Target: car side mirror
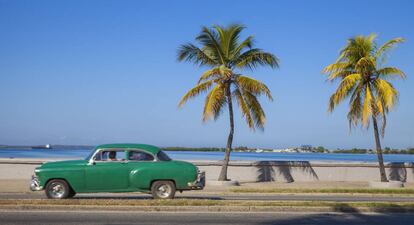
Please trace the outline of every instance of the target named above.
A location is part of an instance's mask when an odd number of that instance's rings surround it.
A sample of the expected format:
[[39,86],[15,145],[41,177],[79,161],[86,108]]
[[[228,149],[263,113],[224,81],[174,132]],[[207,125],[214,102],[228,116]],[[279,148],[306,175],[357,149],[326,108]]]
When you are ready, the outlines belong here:
[[95,165],[96,163],[94,159],[91,159],[88,164],[89,165]]

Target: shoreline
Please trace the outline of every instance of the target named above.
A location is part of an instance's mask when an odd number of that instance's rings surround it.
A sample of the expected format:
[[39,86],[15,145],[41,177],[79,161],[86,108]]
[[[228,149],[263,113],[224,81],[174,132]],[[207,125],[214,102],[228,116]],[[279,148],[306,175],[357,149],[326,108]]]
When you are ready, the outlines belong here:
[[[323,151],[319,151],[315,149],[308,150],[304,150],[299,148],[293,148],[289,151],[283,150],[278,150],[266,148],[263,149],[259,148],[250,148],[238,149],[237,147],[232,150],[232,152],[237,153],[270,153],[301,154],[339,154],[362,155],[375,155],[376,153],[369,149],[342,149],[332,150],[326,149]],[[3,150],[46,150],[44,151],[51,150],[79,151],[92,150],[97,146],[79,145],[51,145],[51,148],[38,148],[38,146],[14,146],[0,145],[0,151]],[[225,152],[225,148],[207,147],[159,147],[163,150],[169,152],[169,151],[184,152]],[[398,149],[389,149],[386,148],[382,150],[384,155],[414,155],[414,148]]]
[[[290,162],[297,162],[316,163],[321,164],[325,163],[330,164],[334,163],[337,164],[378,164],[376,157],[372,158],[359,158],[357,157],[353,158],[341,157],[337,158],[333,157],[332,158],[316,157],[305,157],[311,154],[289,153],[277,153],[274,155],[253,155],[249,156],[243,155],[236,155],[240,152],[234,152],[237,154],[233,153],[230,159],[230,163],[249,162],[262,162],[260,163],[279,162],[283,163]],[[83,160],[87,156],[79,155],[70,155],[68,156],[56,154],[52,155],[42,154],[44,155],[29,157],[31,156],[2,156],[0,151],[0,161],[34,161],[38,162],[47,161],[79,160]],[[219,162],[223,161],[221,155],[194,155],[192,158],[187,155],[181,155],[182,152],[175,152],[170,155],[173,160],[197,162]],[[414,156],[409,158],[401,158],[400,155],[390,155],[395,158],[388,159],[384,159],[384,164],[403,165],[408,165],[406,166],[414,165]],[[335,154],[325,154],[328,155],[337,155]],[[264,153],[257,153],[262,154]],[[285,157],[290,156],[292,157]]]

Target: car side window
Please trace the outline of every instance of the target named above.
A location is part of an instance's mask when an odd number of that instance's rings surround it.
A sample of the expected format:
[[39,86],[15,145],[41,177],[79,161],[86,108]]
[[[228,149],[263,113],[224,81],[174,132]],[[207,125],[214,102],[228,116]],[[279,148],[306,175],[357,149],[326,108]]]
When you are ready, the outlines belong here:
[[128,160],[133,161],[153,161],[154,159],[154,157],[150,154],[144,152],[138,151],[129,151],[128,158]]
[[95,161],[116,162],[119,161],[125,161],[125,151],[123,150],[103,150],[101,151],[95,155]]
[[171,161],[171,158],[163,151],[159,151],[157,155],[158,159],[161,161]]
[[97,161],[101,161],[102,159],[102,151],[100,151],[96,153],[94,157],[94,160]]

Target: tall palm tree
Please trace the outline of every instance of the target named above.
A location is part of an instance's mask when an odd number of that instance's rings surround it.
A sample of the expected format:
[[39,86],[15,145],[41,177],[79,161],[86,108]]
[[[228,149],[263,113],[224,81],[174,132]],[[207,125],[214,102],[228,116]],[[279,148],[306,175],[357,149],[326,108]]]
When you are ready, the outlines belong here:
[[227,27],[215,26],[213,28],[203,27],[199,35],[195,39],[201,46],[199,47],[193,44],[189,43],[180,46],[178,53],[178,60],[191,62],[199,66],[207,66],[209,69],[201,75],[197,85],[186,93],[180,101],[179,106],[183,106],[189,99],[197,96],[205,92],[208,92],[205,102],[202,121],[207,121],[211,118],[217,119],[220,115],[225,107],[228,107],[230,123],[230,127],[225,154],[224,161],[218,180],[223,181],[227,180],[227,169],[232,148],[232,144],[234,131],[233,106],[233,99],[236,99],[243,116],[251,129],[263,129],[265,122],[265,114],[258,100],[258,96],[265,95],[269,100],[273,100],[269,88],[264,84],[257,80],[241,74],[237,71],[248,68],[252,70],[259,66],[269,66],[273,68],[278,67],[278,59],[273,55],[257,48],[253,48],[253,36],[249,36],[240,42],[240,34],[245,27],[236,23]]
[[372,121],[380,172],[380,177],[382,182],[388,182],[384,165],[380,140],[380,132],[378,126],[378,121],[382,121],[381,132],[383,138],[386,124],[386,116],[389,111],[396,103],[398,99],[398,92],[389,81],[395,77],[405,78],[405,74],[399,68],[393,67],[384,67],[387,54],[395,45],[404,41],[402,38],[395,38],[378,47],[375,41],[377,35],[371,34],[367,36],[357,36],[348,40],[347,45],[341,50],[340,55],[335,63],[331,64],[324,68],[323,73],[329,74],[328,81],[340,80],[339,85],[334,94],[330,97],[328,109],[331,113],[339,103],[349,98],[349,106],[348,117],[350,128],[359,124],[367,128],[371,119]]

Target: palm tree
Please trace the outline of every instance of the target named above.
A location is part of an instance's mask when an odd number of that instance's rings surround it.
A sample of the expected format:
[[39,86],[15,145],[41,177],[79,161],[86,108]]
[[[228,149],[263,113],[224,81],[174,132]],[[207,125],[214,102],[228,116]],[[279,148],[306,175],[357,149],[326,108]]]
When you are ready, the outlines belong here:
[[253,48],[253,36],[249,36],[239,43],[240,35],[245,26],[234,24],[226,27],[218,26],[214,26],[213,28],[203,27],[200,34],[194,39],[202,46],[200,47],[190,43],[181,45],[178,51],[178,60],[191,62],[199,66],[207,66],[209,69],[201,75],[197,85],[186,93],[182,98],[179,104],[181,108],[189,99],[197,96],[203,93],[208,92],[205,102],[202,120],[205,122],[212,118],[217,119],[227,105],[228,109],[230,122],[230,127],[225,154],[224,161],[218,180],[223,181],[227,181],[227,169],[232,148],[232,144],[234,131],[233,106],[233,99],[236,99],[243,116],[249,127],[253,130],[257,128],[262,130],[265,123],[265,114],[258,100],[259,96],[264,95],[270,100],[272,100],[272,96],[267,86],[261,82],[257,80],[241,74],[237,71],[248,68],[252,70],[259,66],[269,66],[273,68],[278,67],[278,59],[273,55],[257,48]]
[[323,73],[329,74],[328,81],[340,80],[339,85],[334,94],[330,97],[328,109],[331,113],[339,103],[349,98],[349,109],[347,117],[349,121],[350,129],[360,123],[364,127],[368,128],[370,120],[372,120],[373,127],[380,172],[380,177],[382,182],[388,182],[384,165],[380,140],[380,132],[378,126],[378,121],[382,121],[381,132],[381,136],[384,136],[386,121],[386,116],[389,111],[396,103],[398,99],[398,92],[389,81],[395,77],[405,78],[405,74],[399,68],[393,67],[384,67],[387,54],[395,45],[404,41],[402,38],[394,38],[378,48],[375,40],[377,35],[371,34],[367,36],[357,36],[348,40],[347,45],[341,50],[339,58],[333,63],[324,68]]

